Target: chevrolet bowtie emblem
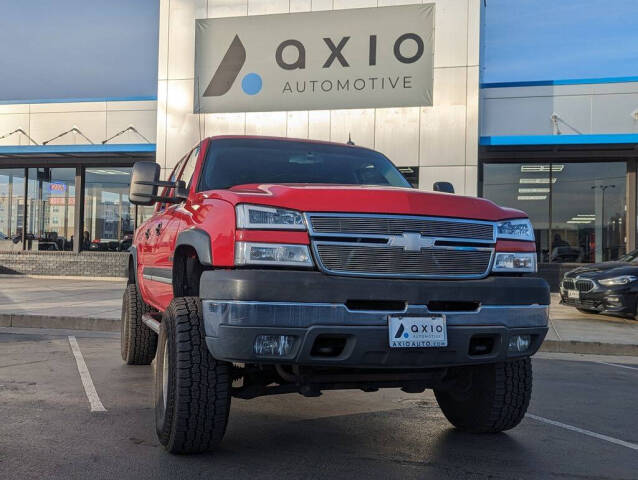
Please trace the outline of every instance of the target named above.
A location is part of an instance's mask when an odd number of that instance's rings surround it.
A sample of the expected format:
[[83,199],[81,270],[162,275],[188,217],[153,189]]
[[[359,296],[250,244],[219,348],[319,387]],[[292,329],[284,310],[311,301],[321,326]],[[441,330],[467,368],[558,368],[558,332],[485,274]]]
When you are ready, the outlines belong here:
[[408,232],[398,236],[391,236],[388,241],[387,245],[394,247],[402,247],[406,251],[412,251],[417,252],[424,248],[429,248],[434,246],[436,239],[429,237],[425,237],[417,233]]

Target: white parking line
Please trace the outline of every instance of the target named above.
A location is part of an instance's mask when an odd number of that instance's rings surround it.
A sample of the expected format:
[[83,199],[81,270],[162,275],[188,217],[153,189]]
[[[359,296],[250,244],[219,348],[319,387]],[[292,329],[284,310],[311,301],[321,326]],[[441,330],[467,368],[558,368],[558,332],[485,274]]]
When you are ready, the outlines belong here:
[[526,416],[535,420],[548,424],[586,435],[602,440],[618,445],[620,445],[634,450],[638,450],[638,444],[633,443],[618,439],[594,432],[552,420],[542,417],[527,413]]
[[628,369],[633,370],[638,370],[638,368],[636,367],[632,367],[624,365],[599,361],[595,363],[597,363],[615,367]]
[[77,364],[78,369],[86,395],[90,404],[90,411],[93,412],[106,411],[98,395],[92,380],[87,366],[85,362],[76,339],[75,336],[67,336]]

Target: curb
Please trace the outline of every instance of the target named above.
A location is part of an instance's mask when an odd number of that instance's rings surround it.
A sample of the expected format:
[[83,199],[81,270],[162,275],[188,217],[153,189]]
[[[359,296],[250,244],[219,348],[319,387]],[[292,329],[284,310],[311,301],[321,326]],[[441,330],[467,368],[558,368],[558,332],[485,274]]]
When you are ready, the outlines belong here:
[[544,352],[559,353],[593,354],[600,355],[638,356],[638,345],[632,344],[621,344],[594,342],[589,342],[570,340],[545,340],[541,346],[540,351]]
[[129,279],[126,277],[100,277],[78,276],[49,275],[26,274],[0,274],[0,278],[29,278],[38,279],[61,280],[70,280],[93,281],[102,281],[123,282]]
[[80,317],[72,317],[41,315],[9,314],[0,314],[0,327],[36,328],[98,331],[115,332],[120,332],[120,321],[112,319],[102,318]]
[[[120,332],[120,323],[119,319],[75,317],[67,317],[40,315],[6,314],[0,314],[0,327],[38,328],[116,332]],[[545,340],[540,349],[541,352],[560,353],[592,354],[599,355],[638,356],[638,345],[630,344],[619,344],[563,340]]]

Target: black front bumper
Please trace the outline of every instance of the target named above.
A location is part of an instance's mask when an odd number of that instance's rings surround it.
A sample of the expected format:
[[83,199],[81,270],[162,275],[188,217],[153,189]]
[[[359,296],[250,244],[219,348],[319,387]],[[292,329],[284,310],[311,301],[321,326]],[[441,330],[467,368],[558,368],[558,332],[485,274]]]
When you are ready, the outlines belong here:
[[[200,285],[208,347],[214,357],[222,360],[245,363],[275,363],[345,367],[394,368],[415,368],[438,367],[495,362],[518,356],[529,356],[537,351],[546,335],[550,299],[548,286],[543,279],[528,277],[490,277],[480,280],[421,280],[371,279],[331,276],[311,271],[259,270],[211,270],[203,273]],[[426,316],[434,313],[446,315],[448,346],[433,348],[389,348],[388,316]],[[253,349],[257,335],[288,335],[294,337],[293,349],[287,354],[278,357],[257,355]],[[532,340],[530,347],[522,353],[508,353],[509,338],[517,334],[528,334]],[[335,355],[327,356],[317,352],[317,343],[337,339],[343,347]],[[477,354],[470,347],[477,342],[484,342],[490,347]]]
[[562,304],[586,310],[596,311],[602,313],[608,313],[633,316],[636,312],[638,293],[626,287],[607,288],[596,287],[595,289],[585,293],[580,293],[579,299],[569,298],[567,291],[561,288],[560,294]]

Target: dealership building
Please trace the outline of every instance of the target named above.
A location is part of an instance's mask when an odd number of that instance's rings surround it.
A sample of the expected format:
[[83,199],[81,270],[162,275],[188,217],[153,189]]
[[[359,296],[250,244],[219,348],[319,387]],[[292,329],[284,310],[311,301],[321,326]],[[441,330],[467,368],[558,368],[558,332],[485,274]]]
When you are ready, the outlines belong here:
[[502,33],[490,20],[499,2],[476,0],[399,1],[374,0],[161,0],[155,16],[156,95],[44,98],[35,92],[32,99],[0,101],[0,272],[105,276],[123,276],[125,253],[136,225],[152,213],[127,202],[131,168],[136,161],[155,159],[166,177],[177,162],[205,136],[227,134],[276,136],[346,142],[373,148],[389,157],[416,188],[430,191],[435,180],[451,182],[458,194],[483,197],[528,212],[534,224],[541,272],[554,281],[566,265],[615,259],[636,247],[636,161],[638,157],[638,77],[593,74],[586,78],[570,73],[540,79],[536,76],[495,81],[489,76],[492,47]]

